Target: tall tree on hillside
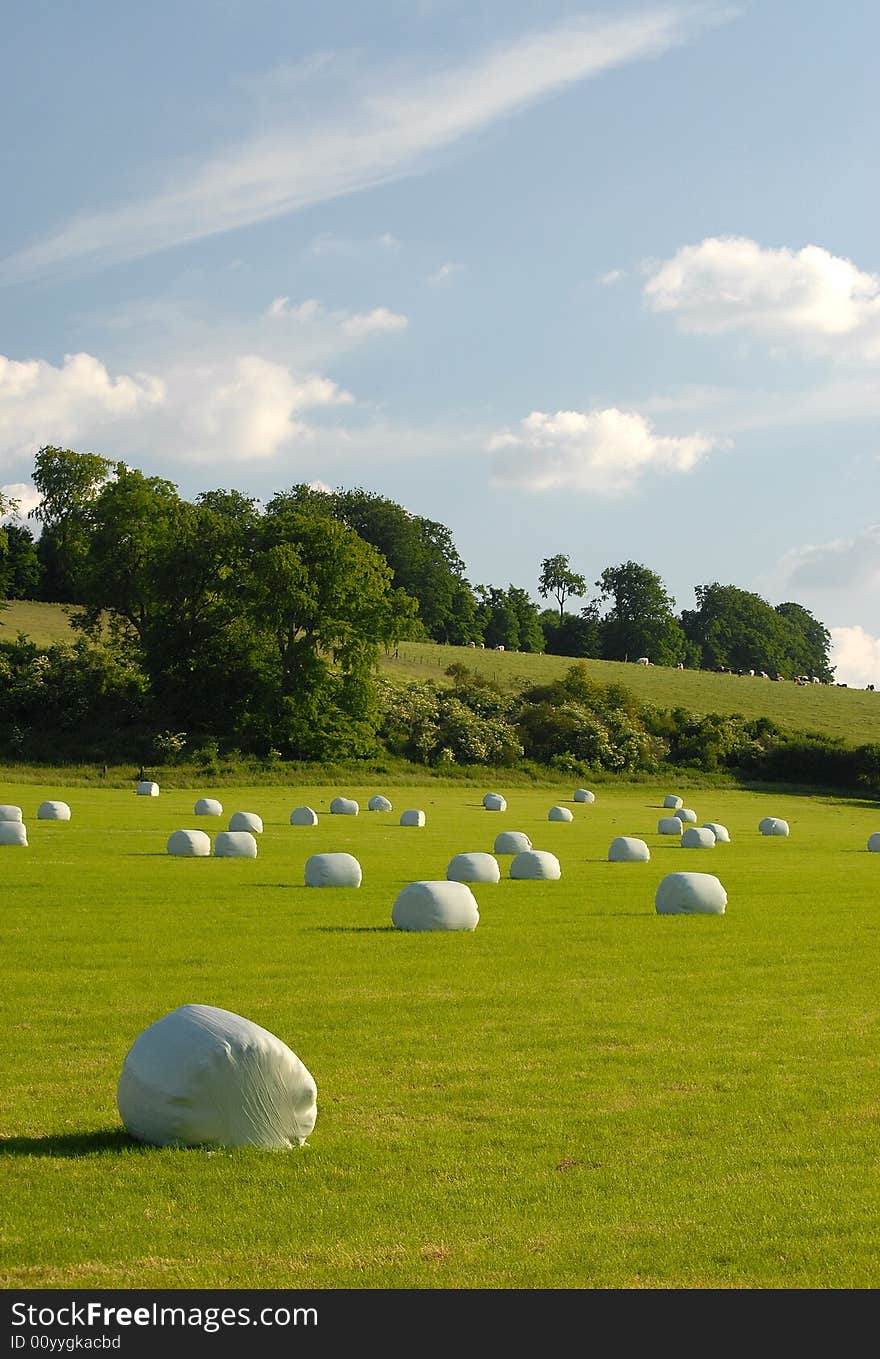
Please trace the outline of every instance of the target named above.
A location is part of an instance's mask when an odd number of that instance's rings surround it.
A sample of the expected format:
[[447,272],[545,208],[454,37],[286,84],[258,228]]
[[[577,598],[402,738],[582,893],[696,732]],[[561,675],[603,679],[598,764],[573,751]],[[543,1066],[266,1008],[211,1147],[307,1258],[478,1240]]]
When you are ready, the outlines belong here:
[[551,595],[556,598],[559,610],[560,624],[563,619],[565,601],[571,597],[582,597],[587,591],[586,577],[571,571],[568,556],[562,553],[542,560],[539,581],[539,593],[543,599]]
[[789,652],[794,674],[808,674],[829,683],[833,680],[834,668],[830,663],[831,636],[827,628],[805,607],[795,602],[786,602],[776,606],[774,611],[790,625],[793,634]]
[[699,647],[702,667],[707,668],[754,669],[791,677],[799,672],[830,680],[832,673],[828,658],[830,636],[822,624],[807,610],[795,603],[787,603],[774,608],[758,594],[714,582],[694,588],[698,608],[682,612],[682,624],[689,639]]
[[11,574],[9,563],[9,541],[7,528],[2,521],[5,516],[14,513],[18,507],[17,502],[3,494],[0,489],[0,601],[4,600],[8,593]]
[[[40,597],[41,570],[35,539],[25,524],[14,522],[9,522],[0,526],[0,560],[2,560],[2,541],[4,533],[6,540],[6,593],[10,599],[33,600]],[[0,564],[0,599],[3,593],[2,577],[4,568]]]
[[111,461],[99,455],[80,453],[47,445],[36,454],[32,480],[41,497],[40,503],[30,514],[44,525],[37,550],[43,572],[43,597],[56,602],[81,602],[81,571],[88,547],[90,533],[89,514],[97,494],[110,475],[113,467]]
[[667,591],[659,575],[643,565],[628,561],[617,566],[605,568],[596,584],[601,598],[608,605],[601,623],[603,639],[603,654],[606,659],[621,660],[647,656],[654,664],[673,665],[683,660],[686,654],[685,637],[673,613],[674,600]]

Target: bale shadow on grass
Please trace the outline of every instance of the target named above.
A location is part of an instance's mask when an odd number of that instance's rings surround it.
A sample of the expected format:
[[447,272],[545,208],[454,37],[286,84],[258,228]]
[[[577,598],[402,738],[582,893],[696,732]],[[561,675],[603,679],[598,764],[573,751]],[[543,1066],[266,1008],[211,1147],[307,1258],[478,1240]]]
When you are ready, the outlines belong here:
[[377,926],[324,926],[307,927],[303,932],[341,933],[374,933],[395,932],[395,926],[391,925]]
[[41,1137],[0,1137],[0,1156],[25,1156],[78,1158],[112,1151],[143,1152],[149,1150],[144,1144],[132,1138],[121,1128],[105,1128],[98,1131],[51,1134]]

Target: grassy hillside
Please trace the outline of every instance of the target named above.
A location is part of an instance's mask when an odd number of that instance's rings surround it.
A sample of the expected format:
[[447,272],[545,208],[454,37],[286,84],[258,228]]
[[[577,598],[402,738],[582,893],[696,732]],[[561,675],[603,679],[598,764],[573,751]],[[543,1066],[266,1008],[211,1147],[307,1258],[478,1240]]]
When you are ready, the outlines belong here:
[[0,607],[0,640],[14,640],[19,633],[25,633],[40,645],[50,645],[56,643],[73,641],[76,635],[70,624],[68,607],[63,605],[28,601],[11,601],[4,607]]
[[[855,744],[880,741],[880,693],[818,685],[798,686],[790,682],[771,682],[763,679],[616,662],[591,660],[585,663],[596,681],[624,683],[644,702],[664,708],[681,707],[695,713],[738,713],[748,717],[766,716],[786,729],[821,732]],[[560,676],[574,663],[571,658],[406,642],[399,645],[397,657],[388,655],[383,663],[389,673],[415,679],[441,679],[447,667],[457,661],[507,686],[547,683]]]

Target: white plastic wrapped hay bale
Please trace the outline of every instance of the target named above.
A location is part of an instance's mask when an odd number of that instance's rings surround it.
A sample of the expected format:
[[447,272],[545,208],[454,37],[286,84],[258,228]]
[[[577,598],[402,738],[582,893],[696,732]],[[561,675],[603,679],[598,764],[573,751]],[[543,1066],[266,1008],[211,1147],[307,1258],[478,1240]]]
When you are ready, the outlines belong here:
[[481,852],[471,852],[456,855],[447,866],[446,874],[447,880],[458,882],[498,883],[500,879],[500,868],[497,861],[493,855]]
[[0,822],[0,846],[19,846],[28,847],[26,827],[23,822],[7,820]]
[[682,806],[675,810],[674,816],[684,824],[696,824],[698,819],[696,811]]
[[126,1056],[117,1089],[117,1106],[127,1131],[138,1140],[157,1146],[217,1145],[227,1147],[253,1146],[285,1150],[304,1143],[316,1123],[316,1083],[304,1065],[285,1043],[264,1028],[232,1012],[206,1005],[184,1005],[163,1017],[140,1034]]
[[291,825],[296,826],[318,826],[318,817],[316,812],[310,806],[301,806],[292,810],[289,820]]
[[790,833],[790,829],[788,823],[784,819],[772,817],[765,817],[760,822],[758,828],[761,834],[765,836],[774,836],[787,837]]
[[221,816],[223,813],[223,807],[221,802],[215,799],[209,798],[199,798],[196,802],[194,808],[194,815],[199,816]]
[[214,842],[214,857],[238,857],[255,859],[257,855],[257,842],[253,834],[247,831],[228,831],[218,833]]
[[671,809],[676,810],[683,807],[683,799],[677,795],[671,794],[667,794],[664,798],[663,805],[664,809]]
[[252,834],[263,834],[263,823],[261,817],[257,814],[250,812],[238,811],[231,816],[228,825],[228,831],[233,832],[239,832],[246,831]]
[[199,830],[182,829],[172,833],[167,842],[166,851],[169,855],[184,857],[206,857],[211,855],[211,840],[207,833]]
[[622,836],[614,839],[609,847],[608,856],[608,862],[650,862],[650,853],[647,843],[640,838]]
[[525,832],[511,831],[506,831],[498,833],[494,842],[494,854],[499,855],[514,855],[532,848],[531,840]]
[[337,887],[356,888],[360,886],[362,881],[362,871],[358,860],[349,853],[322,853],[311,856],[306,862],[304,879],[306,887]]
[[502,795],[495,793],[486,793],[482,800],[483,806],[486,810],[495,811],[505,811],[507,807],[506,799]]
[[677,817],[662,817],[658,822],[657,833],[661,835],[674,835],[681,836],[683,828],[683,822]]
[[875,832],[870,835],[867,844],[867,850],[870,852],[880,853],[880,832]]
[[330,804],[330,813],[336,815],[344,815],[357,816],[359,813],[359,805],[357,801],[339,796],[333,799]]
[[730,835],[728,829],[721,823],[709,822],[704,824],[705,828],[712,831],[717,843],[730,843]]
[[394,809],[391,801],[385,796],[376,794],[369,799],[368,806],[368,810],[374,812],[390,812]]
[[724,914],[727,902],[727,893],[718,878],[711,874],[684,872],[667,874],[658,886],[655,898],[655,909],[658,914],[704,914],[719,915]]
[[142,781],[137,784],[136,793],[139,796],[159,797],[159,785],[152,781]]
[[0,807],[0,822],[22,822],[23,816],[21,807],[3,803]]
[[527,850],[517,854],[511,863],[509,872],[512,879],[525,880],[542,880],[553,881],[561,878],[561,869],[558,858],[548,851]]
[[716,839],[712,829],[690,825],[685,828],[681,838],[681,847],[687,849],[693,848],[702,849],[714,848]]
[[573,800],[577,803],[591,804],[595,802],[595,796],[590,790],[579,788],[574,791],[574,796]]
[[38,806],[37,820],[58,821],[71,821],[71,808],[66,802],[57,800],[45,800]]
[[401,826],[414,827],[424,827],[426,823],[426,815],[423,810],[415,809],[408,809],[401,814],[399,823]]
[[413,932],[438,931],[473,931],[479,922],[479,913],[476,900],[465,882],[447,881],[419,881],[408,884],[396,897],[392,910],[392,922],[398,930]]
[[557,805],[549,809],[547,817],[548,821],[555,822],[573,822],[573,814],[570,809]]

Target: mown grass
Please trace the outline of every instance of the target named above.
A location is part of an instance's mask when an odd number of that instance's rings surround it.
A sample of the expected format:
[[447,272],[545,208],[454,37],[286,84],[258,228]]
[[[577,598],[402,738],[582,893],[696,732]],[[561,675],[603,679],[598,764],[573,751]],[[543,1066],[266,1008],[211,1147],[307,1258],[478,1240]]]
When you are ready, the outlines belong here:
[[[623,682],[642,702],[669,709],[679,707],[694,713],[738,713],[748,718],[766,716],[787,730],[824,733],[854,746],[880,740],[880,693],[821,685],[798,686],[788,681],[776,682],[763,679],[630,663],[591,660],[584,662],[591,676],[600,683]],[[432,643],[405,642],[383,659],[385,670],[402,678],[442,680],[448,665],[460,663],[508,688],[549,683],[561,677],[574,662],[573,658],[523,653],[484,651],[477,648],[443,646]]]
[[[266,823],[257,861],[169,859],[163,850],[169,832],[191,824],[195,790],[164,791],[157,800],[99,787],[69,789],[70,824],[35,821],[40,798],[65,796],[64,785],[0,784],[0,800],[24,806],[31,848],[2,848],[0,1035],[0,1255],[5,1286],[692,1287],[875,1287],[880,1280],[877,1210],[879,856],[865,852],[866,835],[880,827],[877,804],[716,789],[687,797],[701,817],[727,823],[734,842],[710,851],[685,851],[654,834],[663,788],[609,786],[568,825],[546,823],[546,809],[573,789],[511,789],[507,814],[485,813],[471,787],[366,787],[223,788],[225,811],[258,810]],[[123,1056],[138,1032],[172,1007],[191,1000],[239,1011],[283,1037],[319,1082],[319,1118],[308,1147],[291,1153],[145,1149],[122,1134],[113,1097]],[[489,848],[500,828],[518,828],[561,857],[562,881],[477,887],[482,919],[474,934],[404,935],[389,929],[393,896],[409,879],[441,877],[454,851]],[[658,918],[653,911],[654,888],[668,870],[715,871],[731,896],[724,918]],[[307,854],[332,848],[356,853],[365,871],[361,890],[301,887]],[[322,818],[317,829],[290,828],[289,809],[307,801],[321,813],[339,790],[360,798],[387,791],[396,813]],[[639,833],[652,845],[651,864],[611,865],[604,859],[611,837]],[[756,822],[767,812],[791,821],[790,840],[760,838]],[[423,831],[396,825],[403,806],[423,806],[429,818]]]

